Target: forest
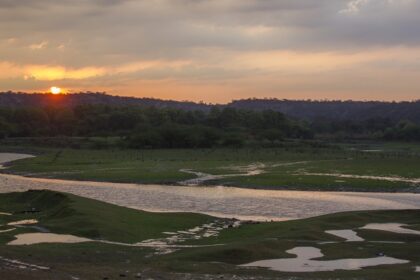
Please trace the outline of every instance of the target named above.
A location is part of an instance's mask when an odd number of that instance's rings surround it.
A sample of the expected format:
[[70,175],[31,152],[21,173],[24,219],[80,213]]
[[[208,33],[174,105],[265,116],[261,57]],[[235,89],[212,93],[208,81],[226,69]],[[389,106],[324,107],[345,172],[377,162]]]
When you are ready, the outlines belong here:
[[[94,137],[114,139],[112,145],[128,148],[196,148],[257,146],[262,147],[275,147],[280,145],[284,139],[300,139],[357,140],[420,141],[420,126],[412,122],[403,120],[396,122],[386,118],[375,118],[364,120],[333,120],[322,118],[318,118],[311,121],[304,121],[288,117],[282,113],[271,110],[257,110],[212,107],[209,111],[167,108],[127,106],[89,105],[80,105],[72,107],[56,107],[52,106],[32,108],[0,108],[0,135],[3,143],[12,142],[18,139],[37,139],[36,141],[49,145],[60,145],[58,141],[44,140],[53,138],[66,139],[65,145],[78,145],[76,141],[71,139]],[[104,146],[110,145],[108,140]],[[96,144],[101,147],[100,141]]]
[[131,148],[200,148],[220,146],[235,146],[239,147],[251,142],[265,143],[270,146],[285,138],[311,139],[313,135],[306,123],[286,118],[282,113],[271,111],[262,111],[240,110],[229,108],[220,109],[216,107],[207,112],[175,109],[150,107],[146,108],[96,105],[82,105],[69,108],[59,107],[0,109],[0,134],[2,138],[55,137],[114,137],[119,138],[118,145]]

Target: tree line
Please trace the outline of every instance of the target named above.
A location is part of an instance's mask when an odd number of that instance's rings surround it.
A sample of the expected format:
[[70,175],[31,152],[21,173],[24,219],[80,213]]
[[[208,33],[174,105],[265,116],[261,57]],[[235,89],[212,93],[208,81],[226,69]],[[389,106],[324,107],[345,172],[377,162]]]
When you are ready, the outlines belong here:
[[242,146],[251,142],[268,145],[274,145],[285,138],[295,138],[308,139],[314,137],[306,123],[287,118],[284,114],[270,110],[262,111],[241,110],[230,108],[222,108],[214,107],[209,112],[151,107],[146,108],[96,105],[83,105],[67,108],[59,107],[0,109],[0,137],[4,138],[13,137],[56,137],[60,136],[73,137],[117,137],[121,140],[119,144],[131,148],[200,148],[220,146]]
[[280,145],[284,139],[310,139],[317,138],[341,140],[346,139],[376,139],[389,140],[420,141],[420,125],[407,121],[394,122],[386,118],[377,118],[359,121],[355,120],[334,120],[318,118],[311,121],[301,121],[287,117],[282,113],[271,110],[258,110],[212,107],[209,111],[151,107],[92,105],[81,105],[72,107],[4,108],[0,109],[0,138],[6,139],[39,138],[53,138],[66,137],[70,139],[79,137],[116,138],[115,145],[130,148],[197,148],[220,147],[240,147],[246,145],[254,145],[270,147]]

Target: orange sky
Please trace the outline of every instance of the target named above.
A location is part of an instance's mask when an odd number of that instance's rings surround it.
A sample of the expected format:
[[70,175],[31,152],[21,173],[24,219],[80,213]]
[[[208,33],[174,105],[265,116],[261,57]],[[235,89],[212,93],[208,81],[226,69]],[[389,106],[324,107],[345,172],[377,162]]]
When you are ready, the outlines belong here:
[[[9,27],[0,29],[0,91],[46,91],[52,86],[58,86],[69,92],[88,91],[105,91],[111,94],[120,95],[224,103],[234,99],[254,97],[267,97],[303,99],[406,100],[420,99],[420,17],[420,0],[375,0],[299,1],[285,0],[275,1],[239,0],[215,1],[166,0],[154,1],[90,1],[76,6],[69,0],[57,2],[49,0],[31,1],[23,0],[0,5],[0,25]],[[70,17],[72,21],[61,21]]]

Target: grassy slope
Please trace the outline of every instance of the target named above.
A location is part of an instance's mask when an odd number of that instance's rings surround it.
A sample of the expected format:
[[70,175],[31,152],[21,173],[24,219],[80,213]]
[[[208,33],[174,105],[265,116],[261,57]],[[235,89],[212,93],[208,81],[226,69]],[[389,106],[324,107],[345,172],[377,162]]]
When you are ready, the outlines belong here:
[[[180,169],[190,169],[215,174],[236,173],[228,167],[248,165],[257,162],[266,163],[265,173],[256,176],[246,177],[241,176],[222,179],[209,183],[258,188],[292,189],[346,190],[363,191],[391,191],[418,190],[420,186],[407,183],[365,179],[344,179],[335,177],[302,175],[301,172],[324,173],[340,173],[358,175],[385,176],[397,176],[411,178],[420,178],[420,157],[417,152],[418,145],[412,144],[403,145],[377,144],[340,145],[323,147],[312,147],[308,145],[299,144],[284,148],[270,149],[247,149],[177,150],[148,150],[144,151],[128,150],[105,150],[101,151],[89,150],[48,150],[38,157],[15,162],[7,172],[10,172],[35,176],[60,178],[76,180],[87,180],[121,182],[152,183],[174,184],[180,181],[193,178],[194,175],[183,173]],[[274,164],[295,162],[306,161],[308,162],[294,165],[273,167]],[[383,152],[362,152],[363,149],[377,149],[382,148]]]
[[[94,279],[102,277],[117,278],[121,271],[131,276],[138,272],[157,271],[161,274],[169,273],[168,279],[174,279],[173,272],[252,275],[284,277],[298,277],[304,279],[390,279],[418,279],[413,267],[420,264],[420,236],[396,234],[378,231],[355,230],[363,237],[370,241],[404,241],[405,244],[360,242],[325,244],[320,246],[319,241],[340,241],[340,239],[324,233],[324,230],[357,228],[372,222],[396,222],[408,224],[410,228],[420,230],[420,210],[409,210],[405,211],[381,211],[341,213],[302,220],[247,225],[223,231],[220,236],[192,242],[188,244],[225,244],[221,246],[198,248],[187,248],[172,254],[161,256],[146,257],[152,249],[129,247],[96,243],[70,244],[44,244],[28,246],[8,246],[3,244],[12,239],[14,234],[36,230],[22,228],[12,232],[0,234],[0,256],[17,259],[31,263],[52,267],[50,272],[32,272],[31,278],[23,272],[0,269],[0,278],[15,277],[18,272],[20,279],[69,279],[69,274],[87,279]],[[38,214],[15,214],[11,216],[0,216],[0,224],[25,218],[38,218],[41,225],[57,233],[70,233],[88,237],[99,237],[126,242],[161,236],[161,231],[184,229],[208,221],[212,217],[190,214],[156,214],[128,209],[70,195],[46,191],[33,191],[24,193],[0,194],[0,211],[19,212],[33,206],[43,211]],[[382,252],[389,256],[411,260],[410,264],[374,267],[356,271],[342,271],[319,273],[282,273],[261,269],[240,269],[235,265],[263,259],[290,257],[285,251],[296,246],[314,246],[319,248],[327,255],[323,259],[357,258],[375,257],[377,253]]]
[[[396,258],[411,260],[410,264],[390,266],[380,266],[372,268],[367,268],[360,271],[346,271],[311,273],[276,273],[277,276],[294,277],[299,276],[306,279],[330,279],[335,276],[339,279],[352,279],[358,277],[357,279],[378,279],[379,275],[384,279],[418,279],[418,274],[414,274],[414,266],[420,264],[420,236],[389,233],[390,232],[357,229],[369,223],[383,223],[392,222],[405,223],[412,229],[420,230],[420,210],[404,210],[402,211],[378,211],[341,213],[300,220],[284,222],[264,223],[256,225],[245,225],[238,228],[223,232],[220,236],[194,242],[193,244],[201,243],[212,244],[227,244],[222,247],[210,247],[204,252],[198,249],[192,249],[188,251],[183,251],[166,257],[172,269],[184,261],[183,266],[192,269],[197,261],[207,266],[211,263],[243,264],[263,259],[288,258],[295,257],[284,252],[297,246],[313,246],[321,249],[325,256],[320,259],[365,258],[375,257],[380,252]],[[406,244],[359,242],[342,242],[331,244],[317,244],[323,241],[341,241],[343,240],[323,232],[332,229],[353,229],[362,237],[370,241],[402,241]],[[240,273],[249,273],[249,271]]]
[[[6,223],[7,221],[32,218],[39,220],[40,225],[47,228],[56,233],[68,233],[84,237],[131,243],[138,242],[147,239],[165,236],[161,232],[168,231],[172,231],[183,230],[197,226],[212,220],[212,217],[200,214],[184,213],[152,213],[126,208],[105,203],[68,194],[64,194],[47,191],[29,191],[24,193],[15,193],[5,194],[0,196],[0,211],[12,212],[17,214],[10,216],[4,216],[0,215],[0,225],[2,220]],[[33,208],[39,210],[39,213],[31,214],[20,214],[18,213]]]

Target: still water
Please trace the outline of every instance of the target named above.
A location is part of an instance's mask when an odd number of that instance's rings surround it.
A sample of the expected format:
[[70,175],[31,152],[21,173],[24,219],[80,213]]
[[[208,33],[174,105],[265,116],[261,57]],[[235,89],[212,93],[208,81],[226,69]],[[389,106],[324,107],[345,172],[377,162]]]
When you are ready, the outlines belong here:
[[[302,218],[337,212],[360,210],[398,209],[420,209],[420,194],[400,193],[372,193],[338,192],[286,191],[246,189],[232,187],[214,186],[179,186],[92,182],[37,178],[31,178],[14,175],[0,174],[0,192],[25,191],[31,189],[45,189],[70,193],[119,205],[143,210],[165,212],[186,212],[205,213],[220,217],[229,217],[241,219],[266,220],[282,220]],[[0,154],[0,163],[22,158],[26,156],[18,154]]]

